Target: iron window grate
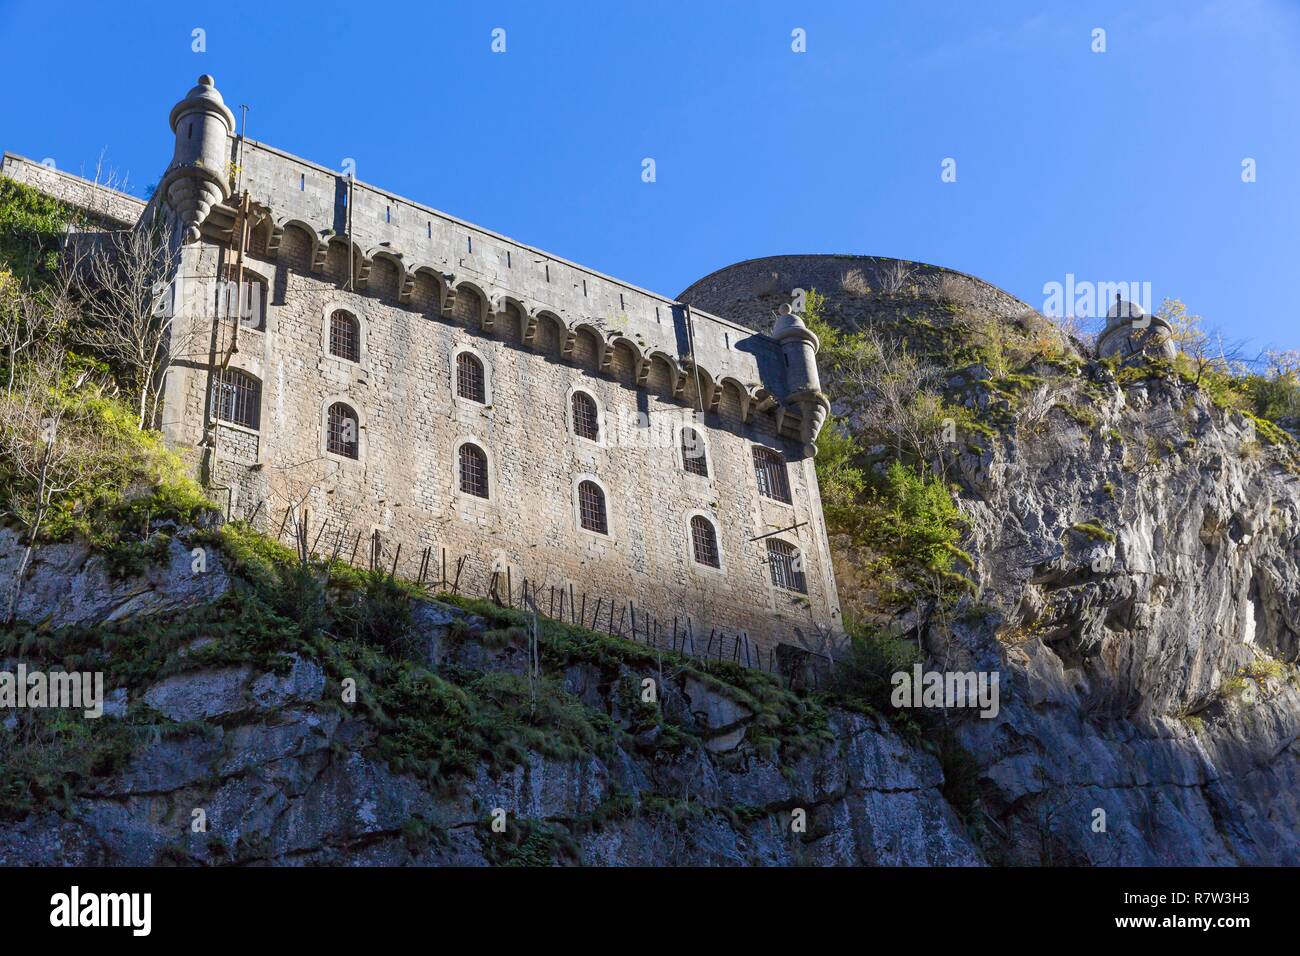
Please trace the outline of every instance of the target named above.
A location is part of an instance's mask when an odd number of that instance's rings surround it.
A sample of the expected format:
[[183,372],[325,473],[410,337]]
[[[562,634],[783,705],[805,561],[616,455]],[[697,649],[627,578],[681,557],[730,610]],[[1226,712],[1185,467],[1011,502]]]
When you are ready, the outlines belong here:
[[342,310],[333,313],[331,317],[329,346],[330,354],[352,362],[359,362],[360,354],[359,346],[360,336],[359,324],[356,318]]
[[476,446],[468,443],[461,445],[459,452],[459,477],[461,492],[485,499],[489,496],[487,465],[486,454]]
[[765,497],[788,504],[793,503],[784,461],[775,451],[757,445],[753,450],[754,467],[760,493]]
[[579,486],[579,508],[581,525],[586,530],[601,534],[608,534],[608,527],[604,492],[592,481],[582,481]]
[[692,518],[690,523],[694,558],[697,563],[716,568],[720,567],[720,557],[717,539],[716,531],[712,523],[706,518],[697,515]]
[[785,541],[777,539],[769,539],[767,543],[768,559],[772,584],[780,588],[806,594],[807,590],[806,580],[802,565],[802,556],[795,546]]
[[223,379],[219,379],[214,386],[214,405],[219,420],[256,430],[260,428],[260,398],[261,384],[257,379],[238,370],[229,369],[225,372]]
[[334,403],[329,407],[327,419],[327,449],[330,453],[353,459],[359,458],[359,423],[355,412],[343,403]]
[[457,355],[456,379],[458,396],[480,404],[486,404],[485,374],[483,364],[477,357],[470,353],[463,352]]
[[596,403],[592,397],[582,392],[574,392],[572,399],[573,422],[574,432],[577,436],[593,441],[599,441],[599,423]]
[[702,438],[695,429],[687,427],[682,430],[682,457],[684,469],[689,473],[708,478],[708,468],[705,445]]

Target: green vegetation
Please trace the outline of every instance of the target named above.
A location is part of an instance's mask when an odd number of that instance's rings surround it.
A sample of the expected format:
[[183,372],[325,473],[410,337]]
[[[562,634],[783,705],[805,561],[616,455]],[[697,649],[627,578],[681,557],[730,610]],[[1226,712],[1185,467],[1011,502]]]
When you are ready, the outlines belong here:
[[0,291],[5,287],[7,276],[28,283],[38,283],[49,278],[56,270],[61,239],[76,215],[66,206],[38,191],[7,178],[0,178]]
[[[908,603],[916,592],[950,599],[968,589],[970,581],[957,571],[972,560],[959,546],[965,522],[940,471],[961,432],[979,436],[988,431],[977,427],[968,408],[950,401],[940,390],[938,372],[906,339],[894,343],[869,330],[844,331],[827,321],[824,298],[812,290],[806,299],[806,320],[822,341],[820,359],[826,380],[839,401],[850,409],[852,429],[843,421],[829,421],[819,437],[816,464],[828,529],[870,579],[873,595],[846,596],[867,610],[894,607]],[[933,324],[921,323],[913,333],[923,344],[943,334]]]
[[1114,543],[1116,539],[1115,535],[1098,524],[1094,522],[1081,522],[1072,525],[1071,530],[1090,538],[1108,543]]
[[[560,672],[575,664],[594,665],[610,682],[627,671],[635,675],[657,674],[662,666],[665,673],[691,678],[722,693],[753,712],[755,716],[747,730],[747,740],[761,752],[790,763],[831,739],[826,708],[817,695],[801,695],[782,686],[775,676],[726,661],[706,660],[652,649],[597,631],[538,617],[538,644],[544,672]],[[634,709],[629,733],[641,734],[658,726],[659,732],[656,750],[698,745],[690,732],[668,720],[656,706]],[[482,600],[445,594],[438,598],[475,614],[490,626],[500,629],[518,628],[521,640],[532,616]]]
[[1288,672],[1287,666],[1282,662],[1273,658],[1261,655],[1256,657],[1243,667],[1239,668],[1234,675],[1226,679],[1220,684],[1219,692],[1222,697],[1231,697],[1239,695],[1249,688],[1252,682],[1258,686],[1266,684],[1270,681],[1284,678]]
[[832,421],[821,433],[816,461],[829,533],[842,537],[878,589],[878,600],[886,604],[906,604],[915,590],[935,596],[945,594],[955,597],[969,588],[969,580],[955,570],[960,566],[971,567],[972,559],[959,547],[964,521],[950,491],[937,476],[923,474],[895,459],[882,470],[867,463],[869,458],[845,429]]
[[509,867],[542,867],[577,862],[579,854],[572,837],[558,826],[541,821],[528,819],[508,820],[504,832],[498,833],[492,831],[490,818],[485,820],[480,831],[479,842],[486,858],[491,865]]

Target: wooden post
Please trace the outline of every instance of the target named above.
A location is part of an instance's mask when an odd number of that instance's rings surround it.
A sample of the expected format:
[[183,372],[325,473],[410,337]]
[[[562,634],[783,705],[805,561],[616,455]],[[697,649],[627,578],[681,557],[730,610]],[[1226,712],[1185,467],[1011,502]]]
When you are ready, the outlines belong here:
[[337,561],[348,529],[348,525],[344,525],[339,531],[336,540],[330,559],[331,565]]
[[329,524],[329,517],[322,524],[312,544],[311,553],[314,556],[319,541],[325,530]]

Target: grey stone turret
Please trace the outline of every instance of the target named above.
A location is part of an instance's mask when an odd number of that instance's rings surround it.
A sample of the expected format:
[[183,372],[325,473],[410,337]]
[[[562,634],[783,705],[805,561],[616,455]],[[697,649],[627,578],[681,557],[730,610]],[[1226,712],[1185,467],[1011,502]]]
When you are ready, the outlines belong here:
[[811,452],[815,454],[815,440],[828,415],[830,407],[829,401],[821,389],[816,357],[820,344],[817,335],[809,329],[801,316],[793,311],[789,305],[783,305],[771,335],[780,343],[785,359],[788,394],[786,402],[800,407],[802,430],[801,437]]
[[1172,327],[1161,316],[1149,315],[1137,304],[1125,301],[1117,294],[1115,304],[1110,307],[1106,328],[1098,338],[1097,347],[1098,356],[1104,358],[1117,355],[1123,358],[1138,354],[1173,359],[1177,353]]
[[212,76],[205,74],[198,78],[198,83],[170,112],[170,126],[176,137],[173,158],[159,189],[174,217],[174,224],[186,244],[199,238],[201,226],[212,207],[229,198],[232,192],[229,180],[230,137],[234,128],[234,118],[216,87]]

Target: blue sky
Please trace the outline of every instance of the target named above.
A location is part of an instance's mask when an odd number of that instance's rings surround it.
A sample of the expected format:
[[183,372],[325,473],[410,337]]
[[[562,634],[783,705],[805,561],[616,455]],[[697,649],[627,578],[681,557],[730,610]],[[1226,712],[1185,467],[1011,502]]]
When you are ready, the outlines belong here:
[[[249,135],[330,167],[354,157],[358,178],[656,291],[672,296],[717,267],[751,257],[794,252],[862,253],[912,258],[977,274],[1041,308],[1048,281],[1150,282],[1154,301],[1177,296],[1225,333],[1259,347],[1300,347],[1290,288],[1300,254],[1300,0],[1124,0],[1120,2],[851,2],[443,3],[133,4],[0,2],[0,44],[6,68],[0,91],[0,146],[74,172],[91,171],[100,152],[140,190],[158,179],[171,154],[167,112],[203,72],[212,73],[229,104],[249,103]],[[956,159],[957,182],[941,182],[943,159]],[[1242,160],[1255,159],[1258,181],[1242,183]],[[1092,53],[1094,27],[1106,30],[1106,53]],[[490,50],[494,28],[505,29],[506,53]],[[206,53],[191,50],[193,29],[206,30]],[[806,53],[790,49],[795,28],[806,30]],[[656,182],[642,182],[642,160],[655,159]]]

